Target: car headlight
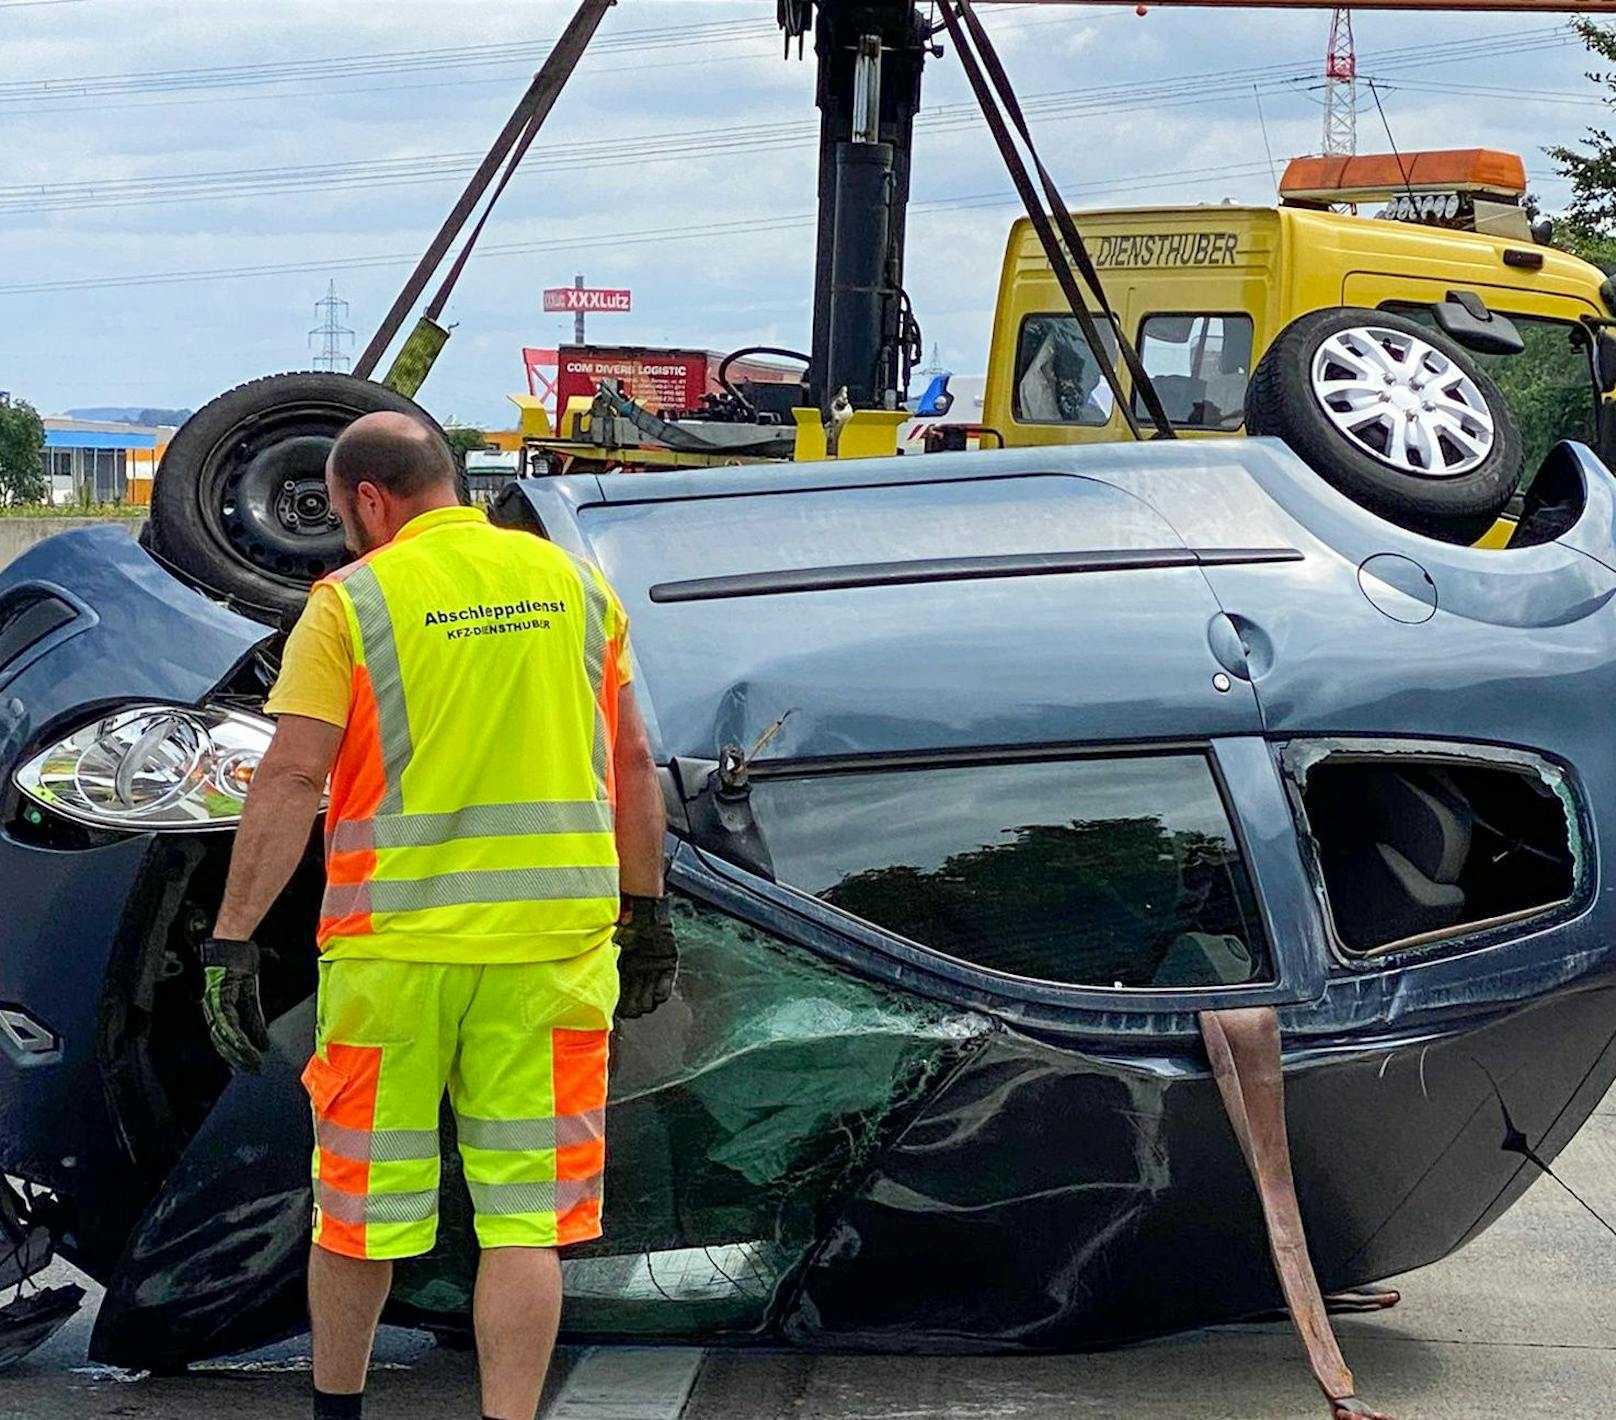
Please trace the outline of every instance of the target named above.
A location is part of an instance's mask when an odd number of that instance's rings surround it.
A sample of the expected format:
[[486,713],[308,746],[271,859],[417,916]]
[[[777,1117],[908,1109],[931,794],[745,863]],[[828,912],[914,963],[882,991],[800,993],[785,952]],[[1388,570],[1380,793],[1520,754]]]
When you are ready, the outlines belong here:
[[263,718],[231,710],[146,706],[117,711],[92,722],[19,767],[14,777],[21,793],[65,816],[96,827],[167,830],[225,829],[236,826],[253,776],[271,740],[274,726]]

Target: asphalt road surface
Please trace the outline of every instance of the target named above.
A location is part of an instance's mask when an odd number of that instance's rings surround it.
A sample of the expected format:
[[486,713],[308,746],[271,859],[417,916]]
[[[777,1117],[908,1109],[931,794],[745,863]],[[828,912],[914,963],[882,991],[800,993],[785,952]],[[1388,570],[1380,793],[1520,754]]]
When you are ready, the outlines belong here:
[[[1098,1355],[1025,1358],[877,1358],[667,1349],[600,1348],[559,1357],[543,1413],[547,1420],[1100,1420],[1291,1420],[1324,1414],[1289,1329],[1279,1324],[1227,1327]],[[1616,1406],[1616,1237],[1557,1185],[1546,1179],[1469,1250],[1399,1281],[1405,1301],[1389,1314],[1339,1319],[1339,1335],[1365,1397],[1404,1420],[1466,1420],[1503,1415],[1515,1420],[1603,1420]],[[0,1378],[0,1420],[96,1420],[100,1417],[177,1420],[307,1415],[307,1344],[295,1343],[166,1379],[110,1374],[85,1366],[88,1314],[81,1314],[61,1336]],[[380,1342],[368,1420],[435,1420],[477,1415],[472,1359],[416,1333],[388,1330]],[[1560,1176],[1603,1216],[1616,1222],[1616,1097],[1614,1093],[1556,1166]]]

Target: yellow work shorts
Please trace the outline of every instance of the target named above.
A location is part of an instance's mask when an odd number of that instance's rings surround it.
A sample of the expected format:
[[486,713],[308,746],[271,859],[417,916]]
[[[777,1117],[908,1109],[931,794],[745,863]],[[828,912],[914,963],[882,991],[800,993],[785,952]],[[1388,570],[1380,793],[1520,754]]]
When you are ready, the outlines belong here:
[[609,942],[577,958],[520,964],[456,965],[345,958],[320,963],[317,1048],[302,1077],[314,1111],[314,1241],[329,1251],[362,1259],[393,1259],[425,1254],[435,1243],[438,1216],[440,1103],[448,1088],[481,1247],[556,1247],[600,1237],[609,1028],[618,993],[617,948]]

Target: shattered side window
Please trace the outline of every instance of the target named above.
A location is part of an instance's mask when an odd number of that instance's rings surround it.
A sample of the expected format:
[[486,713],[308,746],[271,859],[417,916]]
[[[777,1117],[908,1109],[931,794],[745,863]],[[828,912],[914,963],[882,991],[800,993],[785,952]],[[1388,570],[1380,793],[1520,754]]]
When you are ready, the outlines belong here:
[[963,962],[1024,979],[1080,986],[1173,989],[1234,986],[1273,980],[1270,958],[1240,850],[1209,762],[1201,754],[1166,754],[827,774],[755,780],[751,799],[779,880],[861,919]]
[[1582,848],[1572,793],[1562,770],[1531,756],[1474,748],[1448,754],[1393,743],[1362,751],[1343,745],[1299,743],[1286,750],[1285,765],[1305,815],[1318,883],[1338,944],[1348,956],[1376,956],[1399,950],[1430,949],[1458,937],[1539,917],[1571,903],[1582,880]]

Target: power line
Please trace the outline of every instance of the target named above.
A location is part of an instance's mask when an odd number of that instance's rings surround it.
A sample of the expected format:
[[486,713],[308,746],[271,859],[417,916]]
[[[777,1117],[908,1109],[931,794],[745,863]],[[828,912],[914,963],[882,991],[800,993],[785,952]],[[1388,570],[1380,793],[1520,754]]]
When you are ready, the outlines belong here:
[[1452,84],[1437,82],[1402,80],[1379,83],[1382,90],[1432,94],[1436,96],[1457,96],[1502,97],[1562,106],[1585,107],[1606,105],[1608,99],[1592,95],[1584,97],[1562,97],[1544,94],[1540,90],[1491,86]]
[[[6,118],[49,117],[78,113],[109,113],[226,104],[234,108],[251,103],[274,103],[327,97],[347,99],[372,94],[393,94],[446,88],[460,91],[475,87],[514,86],[531,77],[535,65],[486,72],[477,77],[368,85],[341,83],[336,87],[250,92],[200,93],[191,97],[149,100],[144,102],[110,102],[104,99],[79,104],[45,102],[44,106],[27,108],[9,107],[20,99],[0,97],[0,114]],[[767,47],[719,54],[708,51],[698,57],[658,62],[611,65],[613,76],[688,67],[694,64],[719,64],[776,56],[778,43],[768,39]],[[596,68],[586,57],[579,69]],[[77,95],[63,94],[64,99]]]
[[[140,93],[160,93],[304,83],[312,80],[426,72],[437,75],[449,70],[524,63],[529,70],[548,56],[550,45],[540,41],[513,41],[417,50],[388,51],[370,55],[329,56],[238,65],[6,81],[0,81],[0,104]],[[601,34],[592,43],[587,58],[609,57],[626,52],[677,49],[764,41],[778,45],[777,26],[713,22]],[[1014,21],[1000,27],[1015,29],[1072,22],[1072,16]],[[325,93],[380,92],[416,85],[381,86],[358,90],[346,86]],[[53,106],[40,109],[7,109],[11,115],[76,111]],[[238,102],[241,96],[232,94],[206,102]],[[1014,5],[1005,10],[1035,9],[1030,5]]]
[[[359,270],[411,265],[418,259],[419,252],[372,253],[355,257],[146,274],[67,279],[0,286],[0,296],[180,284],[329,270]],[[610,234],[593,235],[480,245],[472,260],[550,252],[580,252],[811,227],[817,220],[816,214],[811,212],[782,215],[759,214],[722,222]],[[1232,179],[1261,175],[1267,171],[1267,162],[1250,162],[1210,168],[1198,167],[1063,185],[1063,190],[1072,194],[1093,194],[1120,190],[1133,191],[1181,185],[1185,178]],[[1019,205],[1013,192],[1003,191],[913,202],[910,209],[916,212],[966,210]]]
[[[418,260],[419,252],[401,252],[250,266],[48,281],[0,286],[0,296],[185,284],[295,274],[335,269],[358,270],[407,266]],[[561,251],[580,252],[806,228],[818,220],[813,212],[781,216],[755,215],[722,223],[479,246],[473,260]],[[1186,177],[1229,180],[1262,175],[1271,171],[1267,161],[1213,167],[1172,170],[1079,184],[1062,184],[1064,192],[1095,195],[1116,190],[1141,191],[1180,185]],[[914,202],[911,206],[917,212],[1015,208],[1020,202],[1010,191]],[[1562,181],[1558,175],[1530,171],[1528,175],[1534,182]]]
[[[298,81],[316,77],[352,78],[369,74],[406,73],[519,62],[542,63],[553,46],[543,41],[515,41],[343,56],[307,57],[292,60],[140,72],[133,74],[97,74],[54,78],[0,81],[0,98],[83,97],[123,93],[180,92],[202,88],[237,87]],[[590,54],[603,55],[641,50],[703,46],[728,40],[764,37],[773,27],[750,26],[738,33],[734,22],[710,22],[702,24],[627,31],[613,35],[603,34],[591,45]]]
[[[268,196],[314,188],[346,192],[439,182],[465,176],[482,157],[478,152],[458,152],[317,164],[0,187],[0,212],[9,215]],[[1118,84],[1029,95],[1024,105],[1030,115],[1048,123],[1146,104],[1158,110],[1215,101],[1263,85],[1278,94],[1305,82],[1291,64],[1266,64],[1199,75],[1196,87],[1187,91],[1186,75],[1143,84]],[[726,157],[778,147],[794,140],[806,145],[816,140],[817,128],[811,120],[616,137],[606,152],[599,139],[540,147],[531,154],[526,169],[538,173],[586,164],[592,169],[642,165],[646,154],[660,149],[699,153],[704,157]],[[1428,65],[1454,51],[1466,58],[1478,54],[1478,42],[1472,38],[1443,46],[1388,51],[1380,69]],[[974,128],[979,119],[973,104],[942,105],[920,115],[916,127],[930,132]],[[1523,38],[1520,34],[1488,40],[1492,48],[1520,52]]]
[[[227,93],[133,103],[62,104],[55,101],[83,97],[83,84],[108,81],[153,79],[175,74],[187,81],[217,70],[152,71],[142,75],[68,77],[39,81],[14,81],[12,87],[23,91],[7,93],[7,84],[0,83],[0,111],[13,118],[92,112],[97,113],[216,103],[280,102],[287,98],[350,97],[357,95],[506,84],[532,71],[531,61],[525,69],[510,69],[487,77],[362,86],[345,83],[336,88],[253,94],[233,91],[239,87],[228,74],[214,85],[184,82],[182,89],[227,88]],[[1429,46],[1415,46],[1383,53],[1382,64],[1394,59],[1412,64],[1439,52],[1458,60],[1506,49],[1513,54],[1578,45],[1578,37],[1559,26],[1542,29],[1522,30]],[[455,67],[456,56],[468,54],[467,67],[489,68],[498,62],[494,50],[511,49],[504,63],[541,59],[547,51],[542,45],[522,44],[467,46],[436,51],[399,51],[387,56],[356,56],[359,61],[428,55],[428,62],[419,62],[413,67],[436,74]],[[758,53],[711,54],[710,46],[735,42],[768,43],[771,53],[779,39],[772,25],[747,32],[714,36],[710,42],[698,35],[691,43],[709,44],[709,51],[694,59],[680,59],[664,64],[613,65],[613,73],[632,73],[759,57]],[[621,43],[623,50],[679,47],[658,35],[688,33],[688,26],[675,31],[643,30],[612,37],[613,44],[643,36],[637,43]],[[1013,21],[1000,27],[1014,30],[1073,22],[1073,16]],[[259,86],[271,86],[308,77],[307,65],[298,62],[295,75],[267,77]],[[1102,15],[1084,14],[1083,23],[1124,17],[1123,10],[1108,10]],[[1001,5],[997,13],[1037,8],[1029,5]],[[20,108],[11,106],[26,101],[43,101],[44,107]],[[1532,36],[1549,37],[1522,46],[1514,41]],[[160,84],[140,91],[164,92]],[[723,28],[726,22],[711,22],[715,28]],[[246,71],[259,66],[235,66]],[[592,47],[591,54],[608,52]],[[587,55],[584,66],[592,67]]]
[[1261,93],[1258,85],[1253,83],[1252,88],[1261,130],[1266,158],[1271,176],[1277,189],[1279,180],[1274,161],[1274,157],[1261,101]]

